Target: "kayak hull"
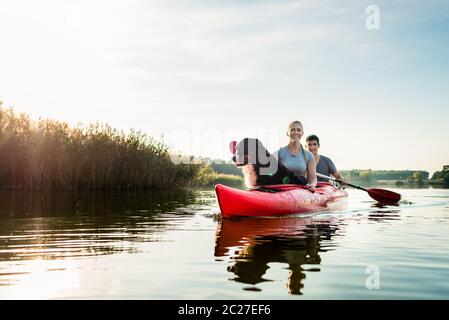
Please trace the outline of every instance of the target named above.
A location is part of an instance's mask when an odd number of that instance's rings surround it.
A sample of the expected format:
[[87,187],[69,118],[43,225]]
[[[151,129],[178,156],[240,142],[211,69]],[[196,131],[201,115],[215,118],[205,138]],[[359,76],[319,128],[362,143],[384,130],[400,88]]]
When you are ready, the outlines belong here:
[[299,185],[276,185],[264,186],[268,189],[276,190],[278,192],[272,192],[253,190],[241,190],[218,184],[215,187],[215,193],[220,209],[223,218],[229,218],[237,216],[244,216],[248,217],[255,216],[279,216],[283,215],[305,213],[328,210],[337,206],[343,199],[347,198],[347,191],[339,189],[327,183],[319,183],[314,193]]

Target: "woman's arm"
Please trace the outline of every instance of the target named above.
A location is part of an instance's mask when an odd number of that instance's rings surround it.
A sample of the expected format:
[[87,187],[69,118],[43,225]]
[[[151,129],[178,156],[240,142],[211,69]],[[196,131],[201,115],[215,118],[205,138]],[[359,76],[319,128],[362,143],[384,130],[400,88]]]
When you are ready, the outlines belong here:
[[309,160],[307,164],[307,176],[308,184],[313,187],[314,187],[317,185],[316,168],[316,163],[314,158],[312,157],[313,158]]

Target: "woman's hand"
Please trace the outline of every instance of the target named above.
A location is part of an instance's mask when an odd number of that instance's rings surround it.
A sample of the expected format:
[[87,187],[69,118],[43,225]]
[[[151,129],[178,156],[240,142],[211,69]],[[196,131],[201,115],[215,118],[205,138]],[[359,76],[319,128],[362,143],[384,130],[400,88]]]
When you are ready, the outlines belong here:
[[313,193],[315,192],[315,186],[310,184],[306,184],[304,187],[308,190]]

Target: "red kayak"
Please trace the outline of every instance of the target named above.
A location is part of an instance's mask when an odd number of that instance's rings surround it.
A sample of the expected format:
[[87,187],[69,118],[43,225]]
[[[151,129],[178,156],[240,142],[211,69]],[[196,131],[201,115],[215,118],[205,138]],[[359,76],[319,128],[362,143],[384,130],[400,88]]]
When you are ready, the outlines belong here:
[[261,190],[241,190],[218,184],[214,187],[221,214],[223,218],[228,218],[236,216],[275,216],[328,210],[334,208],[342,203],[341,200],[347,197],[347,191],[335,187],[327,183],[318,183],[317,187],[313,193],[302,186],[289,184],[264,186]]

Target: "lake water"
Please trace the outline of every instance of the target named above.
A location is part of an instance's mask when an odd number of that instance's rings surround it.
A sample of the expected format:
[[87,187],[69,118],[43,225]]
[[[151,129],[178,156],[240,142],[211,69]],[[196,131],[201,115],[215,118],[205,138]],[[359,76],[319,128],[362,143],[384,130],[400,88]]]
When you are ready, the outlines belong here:
[[406,200],[396,207],[376,207],[366,192],[348,189],[349,197],[346,208],[336,212],[318,213],[302,217],[245,219],[220,222],[213,192],[203,191],[181,196],[145,193],[124,195],[97,193],[85,194],[58,193],[49,196],[32,193],[0,192],[0,299],[449,299],[449,189],[399,189],[389,188],[402,194]]

